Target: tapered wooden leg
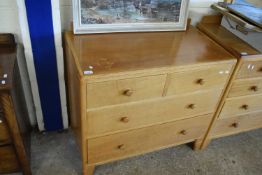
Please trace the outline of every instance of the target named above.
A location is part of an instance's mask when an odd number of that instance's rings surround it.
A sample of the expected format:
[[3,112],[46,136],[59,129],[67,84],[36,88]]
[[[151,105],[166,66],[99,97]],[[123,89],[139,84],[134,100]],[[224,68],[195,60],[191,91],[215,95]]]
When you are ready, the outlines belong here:
[[95,166],[96,165],[86,165],[83,169],[83,175],[93,175],[94,174]]
[[21,168],[23,169],[23,175],[32,175],[32,173],[30,167],[25,167]]
[[83,167],[83,175],[93,175],[95,170],[95,165],[87,165]]
[[93,165],[89,165],[91,166],[87,166],[87,174],[85,175],[93,175],[94,174],[95,166]]
[[192,149],[196,150],[194,151],[201,150],[205,149],[208,145],[210,143],[211,139],[207,139],[203,140],[204,139],[199,139],[195,141],[194,144],[194,148]]
[[196,151],[200,150],[201,145],[203,140],[201,139],[199,139],[195,141],[194,144],[193,149]]
[[202,143],[201,150],[206,149],[209,144],[211,141],[211,139],[210,138],[206,138],[208,139],[204,139],[206,140]]

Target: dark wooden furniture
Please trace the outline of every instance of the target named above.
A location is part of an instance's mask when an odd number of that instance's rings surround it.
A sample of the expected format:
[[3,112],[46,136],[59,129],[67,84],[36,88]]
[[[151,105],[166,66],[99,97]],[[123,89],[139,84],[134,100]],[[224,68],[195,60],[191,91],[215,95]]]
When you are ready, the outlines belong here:
[[15,43],[13,35],[5,34],[0,34],[0,173],[11,173],[21,171],[26,175],[31,175],[31,172],[29,164],[30,150],[30,125],[25,101],[25,97],[23,93],[22,84],[17,61],[16,51],[17,47]]

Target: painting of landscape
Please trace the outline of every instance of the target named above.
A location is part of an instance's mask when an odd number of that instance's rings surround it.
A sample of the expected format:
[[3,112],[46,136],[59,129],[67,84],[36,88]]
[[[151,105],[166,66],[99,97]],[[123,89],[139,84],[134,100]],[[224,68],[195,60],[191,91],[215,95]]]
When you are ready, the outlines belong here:
[[132,23],[152,23],[179,22],[181,6],[183,0],[81,0],[81,24],[111,24]]

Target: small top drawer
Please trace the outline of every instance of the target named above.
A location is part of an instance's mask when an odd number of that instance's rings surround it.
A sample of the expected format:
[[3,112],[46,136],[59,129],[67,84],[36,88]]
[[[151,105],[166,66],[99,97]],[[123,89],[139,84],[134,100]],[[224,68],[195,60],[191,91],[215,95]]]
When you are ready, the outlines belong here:
[[11,141],[11,137],[10,137],[7,124],[2,114],[0,114],[0,146],[2,145],[9,144]]
[[238,79],[244,78],[261,77],[262,77],[262,60],[260,61],[244,61],[244,62],[241,67],[237,76]]
[[171,95],[184,93],[209,89],[223,89],[232,69],[233,64],[219,64],[217,65],[213,65],[201,66],[200,68],[188,71],[175,73],[170,74],[169,84],[168,88],[166,96],[167,95]]
[[113,105],[117,104],[130,102],[157,97],[161,97],[163,93],[166,77],[166,75],[155,75],[157,76],[152,76],[135,78],[103,82],[87,84],[87,108],[94,108],[109,105]]

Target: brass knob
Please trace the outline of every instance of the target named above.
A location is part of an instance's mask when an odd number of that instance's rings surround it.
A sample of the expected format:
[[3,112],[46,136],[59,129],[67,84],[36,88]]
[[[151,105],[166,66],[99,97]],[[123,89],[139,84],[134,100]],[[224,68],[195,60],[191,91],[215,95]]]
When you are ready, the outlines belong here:
[[256,86],[251,86],[250,89],[251,90],[255,92],[258,91],[258,87]]
[[123,95],[127,96],[131,96],[133,93],[134,92],[130,89],[125,90],[123,91]]
[[239,124],[237,123],[233,123],[231,126],[235,128],[238,128]]
[[180,134],[185,135],[187,134],[187,131],[186,130],[182,130],[181,132],[180,130]]
[[197,84],[202,85],[206,84],[205,83],[204,79],[201,78],[197,80]]
[[125,149],[125,145],[123,144],[119,145],[116,147],[121,150]]
[[190,109],[195,109],[196,107],[196,105],[194,104],[189,104],[188,107]]
[[247,110],[248,110],[249,106],[245,104],[241,106],[242,109]]
[[123,117],[119,120],[124,123],[128,123],[129,122],[129,118],[127,117]]
[[3,121],[0,117],[0,124],[4,122]]

